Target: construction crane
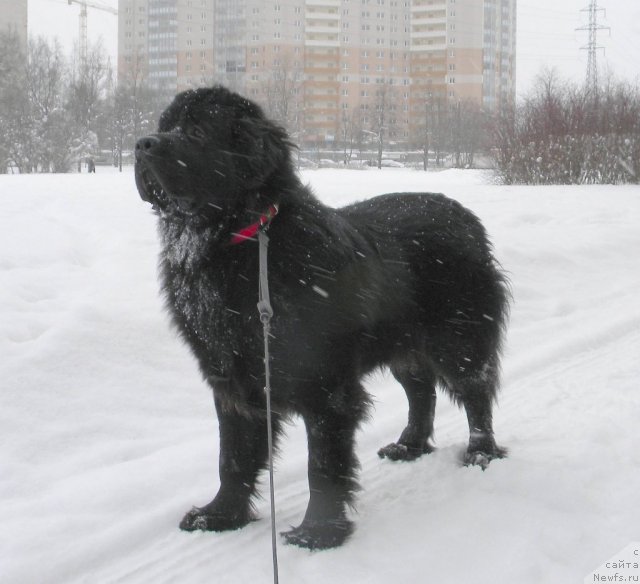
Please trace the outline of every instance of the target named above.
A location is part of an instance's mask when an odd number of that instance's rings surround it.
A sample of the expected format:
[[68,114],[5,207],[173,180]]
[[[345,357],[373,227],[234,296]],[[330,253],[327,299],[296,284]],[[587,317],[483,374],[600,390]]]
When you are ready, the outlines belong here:
[[88,42],[87,31],[87,9],[88,7],[108,12],[117,16],[118,12],[116,8],[88,0],[68,0],[68,5],[77,4],[81,7],[79,19],[79,59],[81,68],[84,69],[87,63]]

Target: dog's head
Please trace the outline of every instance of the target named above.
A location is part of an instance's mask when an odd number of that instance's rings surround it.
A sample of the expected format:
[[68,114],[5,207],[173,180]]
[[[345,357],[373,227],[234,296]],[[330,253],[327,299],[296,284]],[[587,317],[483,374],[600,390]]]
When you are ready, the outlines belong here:
[[178,94],[160,117],[157,133],[139,139],[136,144],[135,157],[136,183],[141,197],[162,212],[186,216],[212,216],[236,207],[241,199],[264,188],[273,174],[284,165],[289,165],[289,142],[285,131],[267,119],[259,106],[247,99],[220,86],[191,90]]

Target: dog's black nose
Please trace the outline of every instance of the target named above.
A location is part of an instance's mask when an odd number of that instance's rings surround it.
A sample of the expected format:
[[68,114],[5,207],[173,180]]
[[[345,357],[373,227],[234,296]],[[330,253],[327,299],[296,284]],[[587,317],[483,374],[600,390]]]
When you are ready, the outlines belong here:
[[137,158],[144,154],[149,154],[160,141],[158,137],[153,135],[149,135],[141,138],[136,142],[135,149],[135,153]]

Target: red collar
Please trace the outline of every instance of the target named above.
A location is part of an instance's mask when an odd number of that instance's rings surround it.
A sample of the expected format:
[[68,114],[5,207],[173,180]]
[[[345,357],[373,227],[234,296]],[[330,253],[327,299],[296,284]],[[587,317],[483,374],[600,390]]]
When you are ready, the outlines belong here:
[[266,212],[260,216],[258,221],[249,225],[234,233],[229,241],[230,245],[238,244],[248,240],[254,239],[256,235],[264,226],[268,225],[277,214],[279,209],[276,203],[270,205]]

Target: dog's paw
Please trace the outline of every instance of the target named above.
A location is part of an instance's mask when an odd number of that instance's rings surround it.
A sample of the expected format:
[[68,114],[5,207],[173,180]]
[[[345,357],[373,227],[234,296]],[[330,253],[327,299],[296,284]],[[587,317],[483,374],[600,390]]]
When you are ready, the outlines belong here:
[[496,446],[488,452],[468,449],[464,455],[462,461],[465,466],[478,466],[484,470],[487,468],[492,460],[497,459],[505,458],[508,453],[507,449],[497,446]]
[[281,533],[287,544],[292,545],[311,550],[317,550],[328,549],[338,547],[344,543],[350,536],[353,532],[353,522],[346,519],[339,520],[319,521],[305,521],[301,525],[286,532]]
[[180,529],[184,531],[225,531],[238,529],[248,524],[251,519],[248,515],[228,515],[220,513],[211,512],[204,508],[193,507],[184,517],[179,525]]
[[432,453],[434,449],[429,445],[425,443],[424,445],[418,448],[399,443],[391,443],[377,451],[380,458],[386,458],[393,461],[411,461],[415,460],[424,454]]

